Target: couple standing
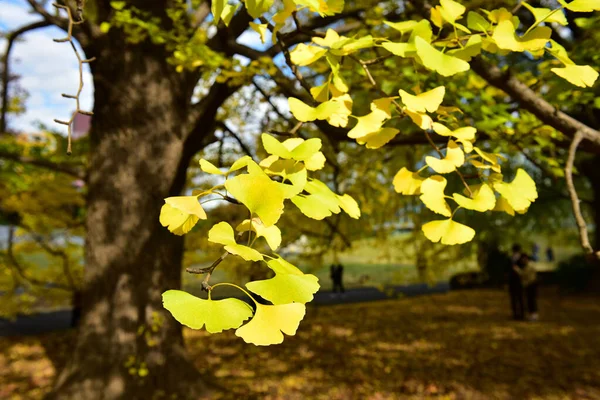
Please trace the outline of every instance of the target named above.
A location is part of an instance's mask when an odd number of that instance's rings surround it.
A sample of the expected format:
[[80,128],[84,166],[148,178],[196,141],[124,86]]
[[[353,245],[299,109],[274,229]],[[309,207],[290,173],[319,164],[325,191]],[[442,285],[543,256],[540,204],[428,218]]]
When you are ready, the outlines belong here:
[[[525,320],[525,310],[529,320],[534,321],[538,320],[537,295],[537,273],[535,268],[530,261],[530,257],[523,252],[520,245],[515,244],[512,249],[511,266],[509,272],[509,289],[514,320]],[[526,299],[526,308],[524,302],[524,296]]]

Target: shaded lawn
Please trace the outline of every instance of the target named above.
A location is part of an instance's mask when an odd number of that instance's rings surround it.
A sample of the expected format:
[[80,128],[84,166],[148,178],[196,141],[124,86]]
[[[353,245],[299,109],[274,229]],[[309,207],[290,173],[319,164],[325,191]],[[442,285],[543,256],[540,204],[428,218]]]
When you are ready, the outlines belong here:
[[[549,290],[543,292],[541,301],[542,321],[537,323],[513,322],[508,319],[508,297],[504,292],[480,290],[370,303],[310,308],[296,336],[289,338],[280,346],[256,347],[245,344],[232,333],[209,335],[202,331],[186,330],[185,334],[191,356],[207,379],[230,390],[223,399],[417,399],[426,398],[449,399],[600,399],[600,297],[559,297]],[[53,363],[61,364],[69,346],[72,332],[32,338],[0,339],[0,398],[38,399],[48,388],[55,372]]]

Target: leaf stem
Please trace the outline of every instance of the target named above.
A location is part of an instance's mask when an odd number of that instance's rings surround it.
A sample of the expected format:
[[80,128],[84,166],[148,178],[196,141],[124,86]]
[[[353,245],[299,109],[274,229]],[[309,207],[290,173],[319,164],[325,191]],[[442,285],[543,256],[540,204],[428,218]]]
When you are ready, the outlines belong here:
[[237,285],[231,283],[221,282],[223,283],[218,283],[211,287],[211,288],[209,291],[209,293],[215,288],[219,286],[229,286],[234,287],[242,291],[243,292],[258,306],[259,304],[250,293],[241,287]]

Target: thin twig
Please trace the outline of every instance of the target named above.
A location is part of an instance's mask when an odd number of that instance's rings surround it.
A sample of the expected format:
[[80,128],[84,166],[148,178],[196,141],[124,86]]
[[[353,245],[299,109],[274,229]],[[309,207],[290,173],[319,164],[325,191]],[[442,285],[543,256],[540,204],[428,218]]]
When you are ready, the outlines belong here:
[[92,116],[94,112],[81,110],[80,105],[80,96],[84,86],[83,77],[83,64],[91,62],[95,60],[95,57],[88,59],[83,59],[79,53],[73,39],[72,32],[73,26],[84,22],[81,8],[81,15],[79,11],[80,6],[83,7],[83,0],[78,0],[77,5],[78,21],[74,21],[70,8],[66,6],[55,3],[52,5],[57,8],[66,10],[69,22],[66,37],[61,39],[54,39],[55,42],[60,43],[69,42],[78,61],[79,77],[79,86],[76,95],[62,94],[63,97],[76,100],[76,110],[73,112],[69,121],[65,121],[54,119],[56,123],[68,126],[68,134],[67,155],[72,154],[72,125],[77,114]]
[[581,245],[586,252],[591,255],[600,256],[600,252],[596,253],[590,243],[586,222],[583,216],[580,206],[580,201],[574,183],[572,173],[573,175],[573,167],[577,148],[585,136],[581,131],[576,132],[569,148],[568,158],[565,167],[565,177],[574,215],[578,226]]

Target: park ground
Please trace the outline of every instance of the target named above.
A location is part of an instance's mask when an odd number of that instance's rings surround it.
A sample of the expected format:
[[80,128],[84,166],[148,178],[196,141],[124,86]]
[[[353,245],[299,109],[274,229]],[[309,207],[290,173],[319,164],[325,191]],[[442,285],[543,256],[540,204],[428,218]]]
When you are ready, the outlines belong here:
[[[208,380],[228,390],[223,399],[459,399],[600,399],[600,297],[562,296],[548,287],[541,294],[541,320],[537,322],[513,322],[508,317],[508,297],[504,292],[492,290],[463,291],[412,298],[330,306],[310,307],[296,337],[287,337],[282,345],[266,347],[248,346],[231,332],[211,336],[203,331],[185,330],[185,337],[191,357]],[[0,399],[40,399],[49,388],[57,368],[63,361],[74,332],[68,331],[33,337],[0,338]]]

